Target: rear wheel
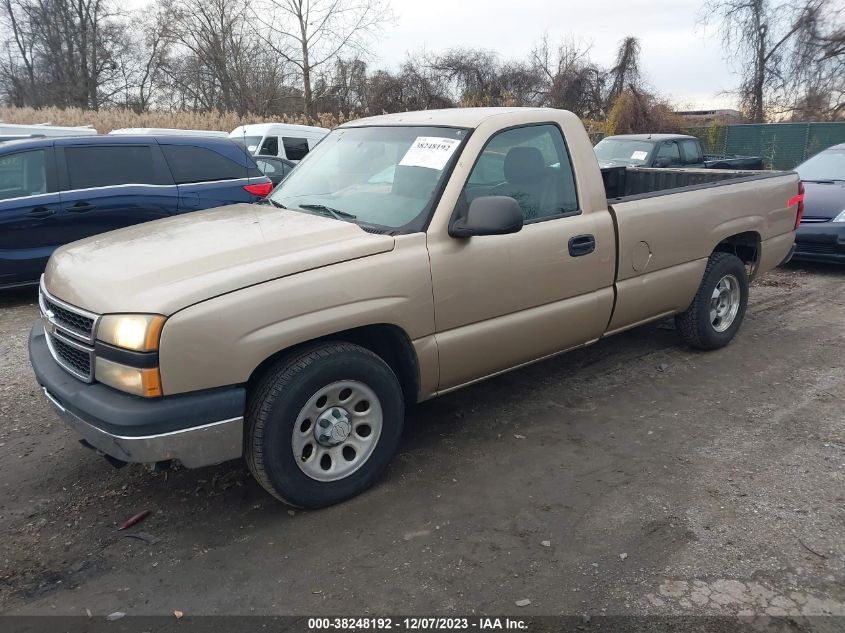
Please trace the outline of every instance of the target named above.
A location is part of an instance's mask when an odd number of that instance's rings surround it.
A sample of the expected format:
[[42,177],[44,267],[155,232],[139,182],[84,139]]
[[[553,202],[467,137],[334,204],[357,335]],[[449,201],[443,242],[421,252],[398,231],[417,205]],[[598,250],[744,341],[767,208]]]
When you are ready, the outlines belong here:
[[322,344],[305,349],[282,360],[269,370],[251,393],[247,411],[247,430],[245,438],[245,453],[248,466],[259,483],[274,496],[292,505],[305,508],[315,508],[333,504],[358,494],[374,483],[389,462],[397,447],[403,427],[404,408],[401,388],[393,370],[379,357],[361,346],[338,342]]
[[677,329],[686,343],[693,347],[704,350],[718,349],[726,345],[733,339],[743,320],[747,305],[749,289],[746,269],[742,261],[733,254],[718,252],[710,256],[699,290],[688,310],[675,316]]

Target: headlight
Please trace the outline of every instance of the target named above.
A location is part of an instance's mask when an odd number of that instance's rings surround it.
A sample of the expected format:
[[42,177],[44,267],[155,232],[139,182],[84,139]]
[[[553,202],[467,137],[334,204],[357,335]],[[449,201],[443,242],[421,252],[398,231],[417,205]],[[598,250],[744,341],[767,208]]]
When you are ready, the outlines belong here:
[[144,397],[157,397],[162,395],[160,375],[158,368],[136,368],[121,364],[98,356],[95,361],[95,374],[96,380],[121,391]]
[[97,339],[105,343],[129,350],[145,352],[157,350],[162,327],[165,321],[165,317],[160,315],[144,314],[111,314],[102,317],[97,328]]
[[845,210],[844,210],[838,214],[832,221],[835,222],[845,222]]

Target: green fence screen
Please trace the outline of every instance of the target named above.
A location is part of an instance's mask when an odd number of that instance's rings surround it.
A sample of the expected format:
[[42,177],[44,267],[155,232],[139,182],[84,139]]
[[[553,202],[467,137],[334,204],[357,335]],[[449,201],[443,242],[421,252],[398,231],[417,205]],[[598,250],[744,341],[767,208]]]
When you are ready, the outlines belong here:
[[706,153],[762,156],[767,167],[771,169],[791,169],[808,158],[833,145],[845,142],[845,122],[814,122],[805,123],[748,124],[689,128],[683,132],[699,137]]

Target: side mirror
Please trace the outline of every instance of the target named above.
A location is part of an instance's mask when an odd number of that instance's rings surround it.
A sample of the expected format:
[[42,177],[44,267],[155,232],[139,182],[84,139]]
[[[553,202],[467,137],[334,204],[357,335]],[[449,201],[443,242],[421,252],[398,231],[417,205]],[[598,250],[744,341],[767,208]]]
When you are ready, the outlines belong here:
[[490,235],[501,235],[519,232],[523,226],[523,216],[522,211],[518,203],[514,198],[506,196],[484,196],[474,199],[470,204],[466,216],[455,221],[450,228],[449,233],[451,237],[466,237]]
[[669,166],[669,160],[667,159],[656,159],[653,166],[656,168],[665,168]]

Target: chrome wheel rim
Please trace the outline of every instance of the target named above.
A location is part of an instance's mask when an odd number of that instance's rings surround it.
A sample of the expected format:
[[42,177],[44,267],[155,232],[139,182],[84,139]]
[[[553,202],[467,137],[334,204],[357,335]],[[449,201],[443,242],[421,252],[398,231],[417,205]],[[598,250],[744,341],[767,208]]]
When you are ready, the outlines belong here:
[[741,292],[739,282],[735,275],[729,274],[721,278],[715,287],[711,296],[710,307],[710,324],[716,332],[724,332],[731,326],[735,319],[739,310]]
[[383,415],[380,402],[374,391],[360,381],[345,380],[332,383],[318,390],[301,409],[293,429],[291,443],[294,459],[302,472],[314,480],[325,482],[335,481],[347,477],[362,467],[371,456],[378,442],[383,426]]

